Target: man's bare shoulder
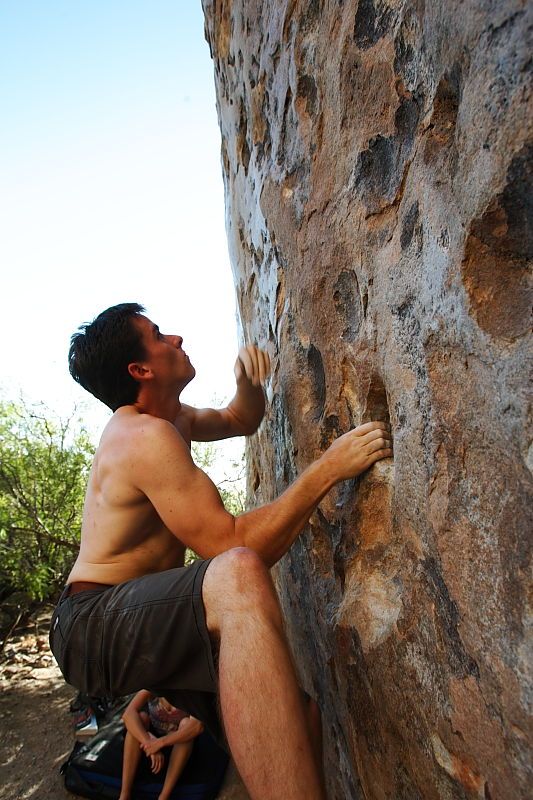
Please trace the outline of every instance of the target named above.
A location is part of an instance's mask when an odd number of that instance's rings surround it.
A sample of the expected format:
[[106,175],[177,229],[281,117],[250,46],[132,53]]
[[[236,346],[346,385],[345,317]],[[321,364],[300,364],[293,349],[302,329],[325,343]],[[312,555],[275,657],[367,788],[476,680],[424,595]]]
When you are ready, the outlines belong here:
[[183,438],[173,425],[166,420],[125,407],[115,413],[104,430],[96,452],[91,473],[90,487],[105,494],[109,503],[116,503],[118,497],[124,505],[150,496],[153,486],[172,485],[173,477],[179,474],[182,478],[192,469],[193,465],[189,450]]
[[101,441],[113,436],[125,436],[129,438],[132,434],[162,437],[175,434],[176,430],[173,424],[162,418],[138,411],[132,406],[125,406],[117,410],[113,415],[103,432]]
[[102,434],[97,450],[96,458],[111,454],[115,462],[126,462],[132,466],[158,461],[164,453],[188,453],[188,448],[182,436],[173,424],[164,419],[144,413],[140,413],[132,407],[123,407],[116,412],[108,423]]

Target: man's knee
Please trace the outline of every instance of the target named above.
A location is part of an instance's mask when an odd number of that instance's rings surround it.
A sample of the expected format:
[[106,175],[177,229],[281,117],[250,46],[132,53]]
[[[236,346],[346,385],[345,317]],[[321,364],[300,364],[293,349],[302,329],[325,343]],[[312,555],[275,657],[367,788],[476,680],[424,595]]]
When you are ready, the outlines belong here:
[[227,592],[235,592],[239,596],[252,593],[266,586],[270,588],[272,582],[267,568],[258,554],[250,548],[242,547],[235,547],[214,558],[208,568],[204,580],[207,580]]
[[267,567],[256,552],[246,547],[236,547],[214,558],[205,573],[203,585],[203,596],[207,619],[208,629],[211,623],[217,628],[223,614],[246,610],[256,610],[260,613],[277,613],[278,607],[277,596]]

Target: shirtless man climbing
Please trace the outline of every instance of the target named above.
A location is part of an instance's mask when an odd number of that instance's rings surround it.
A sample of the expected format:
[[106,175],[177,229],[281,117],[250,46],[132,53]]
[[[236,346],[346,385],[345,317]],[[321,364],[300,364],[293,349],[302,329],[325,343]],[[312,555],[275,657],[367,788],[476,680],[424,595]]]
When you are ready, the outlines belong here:
[[[182,347],[182,336],[163,334],[137,304],[122,304],[108,309],[73,336],[68,360],[73,377],[115,412],[103,432],[90,475],[83,517],[80,552],[52,620],[50,640],[53,652],[68,683],[92,695],[125,695],[145,687],[201,720],[220,741],[225,737],[252,800],[322,800],[326,797],[309,722],[317,708],[307,706],[299,689],[269,568],[285,554],[322,498],[337,482],[356,476],[379,460],[392,455],[389,427],[384,422],[368,422],[340,437],[273,502],[233,518],[224,508],[217,489],[204,472],[192,463],[190,441],[208,441],[255,433],[264,415],[263,383],[271,369],[268,355],[252,345],[240,350],[235,366],[237,394],[225,409],[195,409],[180,402],[180,394],[196,372]],[[203,559],[183,568],[185,547],[190,547]],[[221,728],[217,705],[218,696],[223,724]]]

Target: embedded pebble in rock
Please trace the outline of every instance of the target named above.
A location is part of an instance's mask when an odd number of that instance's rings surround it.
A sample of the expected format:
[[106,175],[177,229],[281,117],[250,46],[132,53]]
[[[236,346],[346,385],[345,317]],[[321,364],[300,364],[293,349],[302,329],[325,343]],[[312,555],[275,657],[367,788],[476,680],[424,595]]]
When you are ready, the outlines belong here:
[[327,783],[331,798],[426,800],[458,798],[526,798],[528,794],[528,671],[526,581],[532,519],[527,376],[531,368],[532,142],[531,66],[533,7],[522,0],[346,0],[202,0],[214,67],[229,243],[244,339],[266,345],[274,360],[266,420],[248,447],[250,496],[255,505],[271,500],[340,434],[365,420],[382,419],[392,423],[395,457],[331,491],[274,572],[302,684],[323,706]]

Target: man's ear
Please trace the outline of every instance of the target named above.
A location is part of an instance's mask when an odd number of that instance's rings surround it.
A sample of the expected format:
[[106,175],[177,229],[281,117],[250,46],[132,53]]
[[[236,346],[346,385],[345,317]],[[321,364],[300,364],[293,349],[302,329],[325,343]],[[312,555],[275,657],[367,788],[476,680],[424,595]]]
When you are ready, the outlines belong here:
[[128,371],[131,376],[138,381],[142,381],[151,378],[153,375],[151,368],[144,366],[137,362],[133,362],[128,365]]

